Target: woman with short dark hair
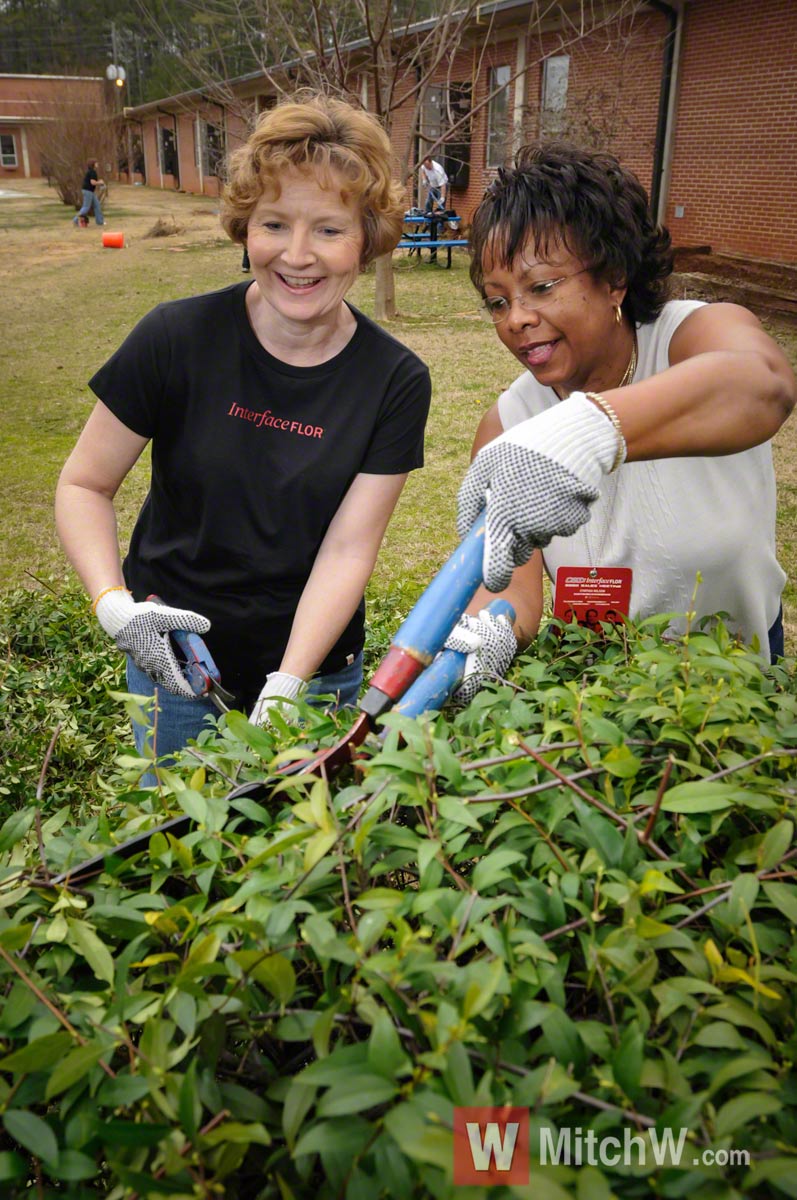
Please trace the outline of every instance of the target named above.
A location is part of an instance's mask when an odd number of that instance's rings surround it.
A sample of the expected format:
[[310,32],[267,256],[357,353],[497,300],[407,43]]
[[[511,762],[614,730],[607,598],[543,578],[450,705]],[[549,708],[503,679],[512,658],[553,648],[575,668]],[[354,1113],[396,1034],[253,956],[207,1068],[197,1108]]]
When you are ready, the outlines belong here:
[[[673,266],[669,234],[655,224],[641,183],[612,156],[558,144],[521,149],[513,168],[499,170],[471,223],[472,279],[481,295],[484,316],[525,370],[484,417],[474,440],[474,459],[460,491],[458,526],[463,535],[482,508],[486,508],[485,585],[510,599],[518,614],[514,632],[521,646],[537,634],[543,607],[543,567],[555,584],[554,614],[565,619],[644,617],[657,613],[693,614],[672,618],[676,632],[703,616],[723,611],[739,638],[774,656],[783,651],[781,593],[785,578],[775,551],[775,482],[769,441],[796,404],[797,389],[787,358],[750,312],[733,304],[668,299],[667,282]],[[485,632],[488,618],[475,615],[490,596],[483,588],[464,623],[473,643]],[[501,674],[517,648],[504,636],[500,653],[484,665]]]

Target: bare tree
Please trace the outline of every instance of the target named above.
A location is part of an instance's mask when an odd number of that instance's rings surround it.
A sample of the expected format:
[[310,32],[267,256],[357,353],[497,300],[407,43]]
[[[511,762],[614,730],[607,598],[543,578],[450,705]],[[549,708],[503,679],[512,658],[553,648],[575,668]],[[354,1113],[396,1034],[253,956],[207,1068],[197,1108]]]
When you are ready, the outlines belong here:
[[115,167],[117,155],[117,124],[111,105],[99,98],[75,100],[73,92],[65,85],[62,93],[55,91],[47,103],[37,102],[37,110],[43,119],[37,124],[34,135],[35,145],[41,158],[43,171],[65,205],[80,207],[82,197],[81,186],[88,160],[97,158],[103,175]]
[[[397,113],[402,113],[402,128],[408,130],[397,164],[400,179],[412,183],[411,165],[416,137],[427,154],[448,142],[469,140],[471,124],[478,112],[551,53],[549,45],[543,46],[544,35],[557,28],[560,53],[599,30],[608,29],[643,6],[644,0],[620,0],[604,5],[591,0],[530,0],[527,16],[526,44],[537,48],[511,77],[473,104],[470,94],[462,112],[452,99],[457,93],[452,71],[457,53],[466,49],[477,58],[472,75],[477,78],[491,44],[495,11],[475,0],[183,0],[187,10],[195,9],[193,41],[181,48],[181,56],[209,93],[248,121],[254,114],[224,67],[232,29],[238,50],[244,38],[248,55],[270,90],[279,98],[305,86],[367,104],[391,135]],[[379,319],[395,317],[395,300],[390,255],[376,263],[375,312]],[[434,129],[427,122],[429,89],[440,86],[444,101]],[[195,37],[200,14],[202,38]],[[507,154],[511,151],[512,133],[507,136]],[[146,14],[147,0],[138,0]]]

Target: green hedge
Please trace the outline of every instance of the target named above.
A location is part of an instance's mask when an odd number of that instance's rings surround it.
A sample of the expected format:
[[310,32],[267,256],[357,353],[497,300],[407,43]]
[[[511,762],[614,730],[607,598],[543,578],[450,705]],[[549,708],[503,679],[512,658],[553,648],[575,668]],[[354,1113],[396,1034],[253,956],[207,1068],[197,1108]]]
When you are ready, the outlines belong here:
[[[233,713],[150,792],[136,788],[143,763],[127,751],[100,784],[101,803],[76,809],[67,789],[57,803],[46,791],[38,826],[30,794],[0,828],[0,1111],[0,1193],[5,1197],[227,1197],[231,1200],[361,1200],[532,1195],[539,1200],[690,1196],[691,1200],[797,1196],[796,851],[792,849],[797,792],[797,689],[791,663],[767,669],[718,629],[669,643],[658,618],[601,644],[580,631],[543,639],[518,662],[507,685],[485,689],[467,709],[427,723],[388,717],[389,736],[332,784],[306,776],[277,780],[275,766],[339,736],[342,723],[300,708],[305,723],[269,734]],[[506,1104],[530,1109],[531,1187],[458,1190],[454,1183],[454,1108]],[[539,1166],[535,1156],[543,1132],[652,1139],[688,1128],[686,1149],[678,1164]],[[183,838],[154,834],[147,850],[78,888],[52,888],[49,877],[181,811],[197,823]],[[736,1148],[750,1155],[747,1165],[708,1166],[703,1155]],[[74,695],[76,727],[84,737],[94,698]],[[230,801],[230,791],[249,781],[260,788]]]

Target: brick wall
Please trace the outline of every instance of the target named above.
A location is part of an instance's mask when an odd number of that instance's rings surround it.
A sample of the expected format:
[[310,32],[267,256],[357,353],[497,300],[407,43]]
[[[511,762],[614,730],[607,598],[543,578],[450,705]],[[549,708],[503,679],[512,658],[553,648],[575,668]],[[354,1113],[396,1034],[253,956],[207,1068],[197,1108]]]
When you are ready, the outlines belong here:
[[[666,221],[677,245],[711,244],[713,250],[793,263],[797,262],[797,205],[795,198],[797,151],[797,3],[793,0],[726,0],[722,5],[711,0],[696,0],[687,6],[671,181]],[[683,206],[683,217],[675,217],[675,205]]]
[[42,176],[41,158],[36,142],[36,129],[66,105],[89,106],[103,106],[106,95],[106,85],[103,79],[94,77],[0,74],[0,132],[12,138],[17,161],[15,166],[0,164],[0,181],[17,178]]
[[[538,140],[546,131],[540,112],[543,60],[548,55],[566,53],[571,57],[566,109],[555,126],[548,128],[548,136],[566,136],[580,143],[610,150],[639,175],[646,187],[650,187],[661,76],[662,42],[667,27],[663,16],[652,11],[627,20],[614,22],[599,32],[565,43],[552,32],[541,37],[529,35],[526,26],[502,31],[484,48],[479,44],[460,52],[451,66],[447,62],[435,82],[470,80],[473,84],[473,115],[470,148],[470,178],[466,189],[453,189],[452,201],[458,211],[469,221],[495,171],[486,168],[490,69],[508,65],[514,78],[519,69],[519,38],[525,38],[525,78],[513,80],[508,89],[507,158],[511,158],[513,134],[516,142]],[[522,126],[518,132],[513,127],[517,90],[522,100]]]

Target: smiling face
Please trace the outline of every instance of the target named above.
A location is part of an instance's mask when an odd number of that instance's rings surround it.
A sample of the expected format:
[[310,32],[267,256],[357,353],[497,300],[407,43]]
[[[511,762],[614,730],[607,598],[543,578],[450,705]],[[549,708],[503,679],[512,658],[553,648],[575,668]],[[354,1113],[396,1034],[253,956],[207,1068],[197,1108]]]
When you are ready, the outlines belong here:
[[[498,337],[543,386],[551,386],[562,396],[576,390],[597,391],[616,386],[628,361],[631,332],[627,322],[618,325],[615,313],[625,294],[624,288],[612,288],[608,282],[595,279],[583,262],[560,241],[550,245],[544,253],[536,248],[533,237],[509,266],[493,258],[488,245],[483,257],[483,291],[488,300],[498,296],[512,304],[507,314],[496,326]],[[515,299],[521,294],[534,308],[527,308]]]
[[357,200],[343,198],[344,178],[335,171],[328,171],[328,187],[322,187],[313,169],[300,170],[291,168],[282,176],[280,196],[262,196],[252,213],[247,228],[247,245],[252,272],[264,304],[271,314],[290,324],[335,323],[340,317],[343,298],[359,274],[364,238],[360,209]]

